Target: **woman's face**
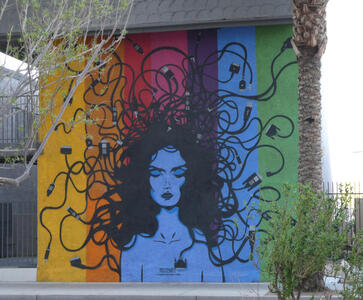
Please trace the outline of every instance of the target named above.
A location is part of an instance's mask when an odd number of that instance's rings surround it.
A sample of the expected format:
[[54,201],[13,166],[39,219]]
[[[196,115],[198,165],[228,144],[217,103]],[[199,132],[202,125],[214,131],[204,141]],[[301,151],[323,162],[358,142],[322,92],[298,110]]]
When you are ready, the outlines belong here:
[[171,146],[164,147],[155,153],[152,157],[149,169],[149,178],[151,189],[151,197],[156,203],[163,207],[170,207],[174,206],[179,202],[181,194],[181,188],[185,182],[185,173],[187,169],[185,160],[181,157],[180,151]]

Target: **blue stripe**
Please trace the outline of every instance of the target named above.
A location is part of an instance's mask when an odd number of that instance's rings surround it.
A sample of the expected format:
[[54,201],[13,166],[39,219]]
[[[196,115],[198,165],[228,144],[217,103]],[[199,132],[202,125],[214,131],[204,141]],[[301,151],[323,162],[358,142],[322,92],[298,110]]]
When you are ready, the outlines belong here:
[[[219,82],[220,97],[226,95],[230,92],[242,95],[257,95],[256,66],[256,50],[255,27],[240,27],[238,28],[224,28],[218,30],[218,50],[222,50],[228,43],[234,42],[242,44],[246,47],[247,53],[247,60],[251,67],[253,80],[249,90],[249,82],[251,78],[251,74],[250,69],[246,66],[244,79],[246,82],[246,90],[241,93],[239,84],[242,78],[244,60],[233,53],[226,51],[218,63],[218,79],[221,81],[226,81],[231,77],[230,66],[233,63],[240,66],[239,74],[234,74],[231,80],[225,83]],[[255,268],[251,262],[243,263],[236,260],[231,263],[224,266],[224,269],[227,282],[246,282],[259,281],[259,271]],[[230,131],[240,129],[243,124],[243,113],[249,101],[240,97],[230,96],[224,100],[231,100],[238,108],[238,112],[234,109],[226,105],[219,108],[220,118],[229,116],[233,120],[237,122],[229,127]],[[234,145],[242,162],[246,160],[246,164],[242,174],[238,181],[233,183],[234,188],[241,187],[243,181],[247,179],[252,173],[258,173],[258,150],[250,152],[239,146]],[[240,140],[245,141],[257,135],[258,129],[258,122],[252,122],[246,131],[236,135]],[[259,187],[255,187],[250,191],[243,189],[236,192],[240,209],[244,207],[251,195]],[[222,258],[225,259],[229,256],[233,255],[231,243],[224,243],[221,247]],[[239,233],[244,232],[246,225],[239,220],[237,215],[230,218],[237,225]],[[245,56],[243,49],[239,46],[233,44],[227,49],[243,56]],[[247,243],[239,256],[244,258],[248,258],[250,253],[249,243]],[[250,118],[257,117],[257,104],[255,100],[252,104],[252,110]],[[242,219],[247,220],[248,208],[241,212]],[[256,140],[243,144],[247,147],[252,147]],[[241,168],[235,160],[238,169],[233,172],[233,177]],[[223,194],[227,194],[227,188],[223,187]],[[220,126],[227,125],[222,121],[220,121]],[[221,155],[227,155],[226,149]],[[253,220],[248,220],[249,223],[253,224]],[[221,137],[227,138],[228,134]],[[224,178],[225,174],[219,174]],[[258,208],[258,202],[254,205]]]

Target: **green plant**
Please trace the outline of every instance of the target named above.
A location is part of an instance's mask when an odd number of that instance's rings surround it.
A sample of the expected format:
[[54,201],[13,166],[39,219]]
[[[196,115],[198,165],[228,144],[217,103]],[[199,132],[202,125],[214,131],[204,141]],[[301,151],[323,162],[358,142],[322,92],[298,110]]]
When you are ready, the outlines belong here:
[[352,244],[352,249],[348,255],[347,260],[348,264],[344,265],[342,269],[344,274],[343,291],[339,294],[341,294],[344,300],[363,299],[363,228],[353,237]]
[[272,204],[272,210],[276,212],[271,220],[267,237],[262,239],[259,254],[266,262],[266,271],[271,279],[270,287],[271,291],[276,292],[279,299],[299,299],[305,284],[311,279],[322,273],[328,260],[337,260],[342,254],[347,241],[347,234],[341,232],[348,230],[344,225],[347,218],[347,206],[349,202],[349,187],[340,198],[327,198],[323,192],[314,193],[309,185],[294,187],[290,185],[283,185],[282,198],[278,203]]
[[24,161],[24,157],[20,156],[8,156],[4,158],[4,163],[7,164],[13,164],[17,163],[22,162]]

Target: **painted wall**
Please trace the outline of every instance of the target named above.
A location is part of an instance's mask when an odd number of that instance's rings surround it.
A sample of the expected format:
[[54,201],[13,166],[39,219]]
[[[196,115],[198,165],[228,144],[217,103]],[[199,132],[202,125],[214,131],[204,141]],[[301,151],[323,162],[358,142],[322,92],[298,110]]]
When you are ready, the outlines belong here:
[[260,264],[254,257],[255,249],[268,228],[268,221],[273,216],[268,203],[279,200],[281,187],[284,182],[296,183],[298,155],[297,100],[297,68],[294,54],[286,41],[291,34],[291,26],[226,28],[215,30],[185,31],[129,35],[111,56],[102,72],[92,74],[77,91],[64,119],[78,116],[90,109],[86,124],[72,128],[59,124],[39,161],[39,244],[38,281],[131,281],[138,282],[189,281],[228,282],[259,281],[264,279],[254,264]]

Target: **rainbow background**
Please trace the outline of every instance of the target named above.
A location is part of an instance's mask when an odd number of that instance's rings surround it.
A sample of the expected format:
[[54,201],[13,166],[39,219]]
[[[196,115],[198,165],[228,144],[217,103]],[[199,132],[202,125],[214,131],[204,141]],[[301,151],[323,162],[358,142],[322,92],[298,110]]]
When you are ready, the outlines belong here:
[[[79,172],[77,163],[73,168],[72,183],[66,184],[65,176],[60,176],[51,197],[47,197],[46,192],[54,177],[74,163],[85,159],[85,155],[97,155],[97,147],[86,152],[86,136],[91,134],[94,144],[98,144],[102,139],[96,126],[87,126],[83,124],[74,127],[70,133],[59,130],[53,133],[38,161],[38,211],[50,207],[43,214],[43,222],[52,234],[52,240],[48,261],[43,260],[50,238],[49,232],[38,225],[38,281],[119,281],[119,277],[104,264],[93,270],[78,269],[71,266],[70,259],[77,256],[88,265],[96,265],[104,254],[104,249],[91,242],[79,251],[70,252],[65,250],[60,241],[60,234],[69,248],[78,248],[87,235],[87,227],[74,218],[64,218],[68,213],[65,207],[70,206],[76,211],[84,211],[87,218],[93,215],[95,208],[91,201],[85,209],[85,197],[98,197],[105,192],[105,187],[97,174],[89,175]],[[246,89],[244,95],[257,95],[263,93],[271,83],[271,62],[280,50],[285,40],[291,36],[291,25],[276,26],[242,27],[202,30],[203,39],[199,42],[197,37],[200,31],[183,31],[150,33],[127,35],[131,40],[141,46],[145,55],[160,47],[174,47],[192,56],[197,42],[201,59],[216,50],[221,50],[227,43],[240,42],[247,48],[249,62],[255,79],[250,89]],[[257,117],[265,122],[276,115],[287,115],[293,122],[296,128],[289,139],[272,138],[262,133],[260,142],[278,147],[284,156],[284,169],[275,176],[263,176],[269,171],[278,169],[281,164],[279,157],[268,151],[254,151],[249,158],[245,170],[246,174],[259,173],[264,178],[260,186],[273,186],[280,190],[283,183],[296,183],[298,163],[298,139],[297,66],[293,65],[282,72],[278,79],[278,87],[273,97],[267,101],[252,101],[252,111],[251,118]],[[67,120],[73,117],[76,110],[80,108],[86,110],[90,108],[84,100],[94,103],[107,103],[111,96],[108,92],[94,100],[87,92],[91,84],[91,79],[87,79],[78,88],[73,98],[72,104],[65,113],[62,120]],[[229,281],[263,281],[265,277],[252,264],[235,262],[225,267]],[[121,45],[115,50],[120,58],[135,70],[140,72],[143,55],[136,52],[131,42],[123,41]],[[233,57],[227,55],[217,62],[205,68],[208,75],[225,82],[230,76],[229,67],[234,61]],[[176,66],[183,63],[182,56],[168,50],[148,60],[146,68],[157,69],[172,61]],[[240,75],[225,83],[206,79],[205,84],[208,88],[220,91],[226,90],[239,93]],[[296,58],[292,50],[284,52],[274,66],[277,70]],[[66,162],[59,149],[65,145],[71,145],[72,153]],[[122,75],[129,80],[138,75],[125,68]],[[112,115],[107,115],[103,124],[105,128],[112,127]],[[249,128],[251,136],[258,133],[257,123]],[[238,196],[243,201],[248,195],[248,191],[241,191]],[[242,110],[246,105],[248,100],[237,100]],[[40,135],[44,135],[51,122],[47,121]],[[105,118],[100,112],[93,112],[93,117]],[[88,186],[92,186],[88,194],[80,193]],[[116,257],[121,254],[115,248],[110,250]],[[129,85],[125,85],[125,89],[117,92],[127,94]],[[268,222],[262,222],[261,228],[268,228]],[[115,59],[107,63],[107,68],[111,68]],[[266,203],[260,202],[261,209],[266,209]],[[284,123],[275,125],[283,131]],[[117,80],[118,72],[113,72],[113,79]],[[176,73],[177,82],[183,79]],[[60,94],[57,100],[62,104],[62,98]],[[60,222],[63,222],[63,228],[60,232]],[[66,196],[67,203],[62,205]],[[107,129],[111,134],[113,129]]]

